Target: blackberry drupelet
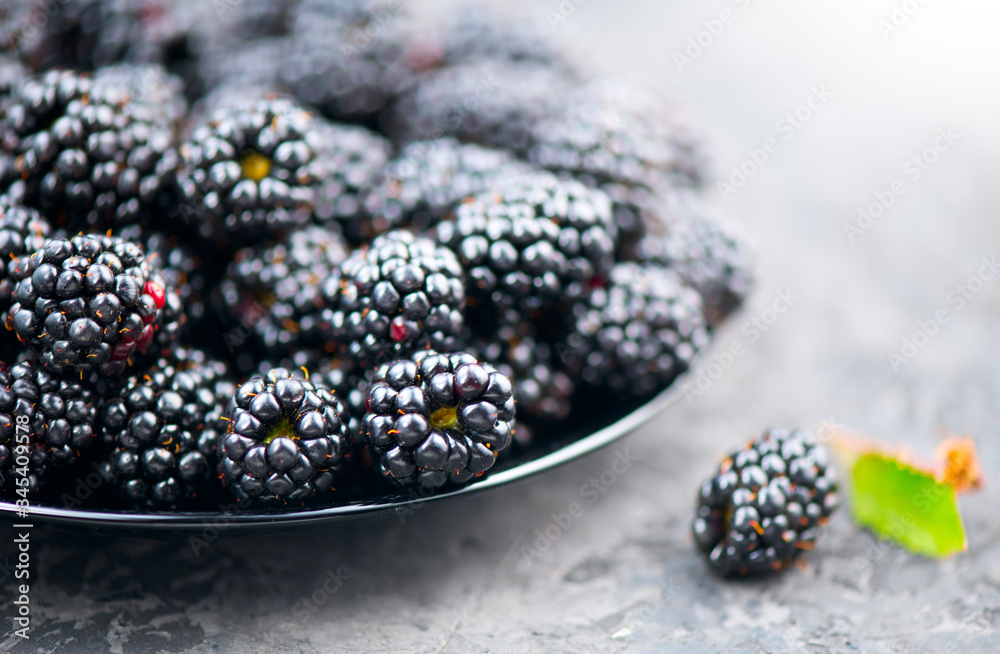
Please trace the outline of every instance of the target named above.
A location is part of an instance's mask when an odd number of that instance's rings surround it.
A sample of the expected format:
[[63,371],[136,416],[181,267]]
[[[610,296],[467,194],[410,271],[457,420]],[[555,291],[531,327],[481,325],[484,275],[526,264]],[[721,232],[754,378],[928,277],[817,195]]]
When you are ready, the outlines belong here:
[[529,159],[538,166],[558,172],[570,174],[591,186],[602,188],[615,202],[615,218],[622,232],[624,244],[633,243],[643,235],[648,212],[655,212],[655,198],[662,188],[699,186],[706,175],[702,153],[696,139],[674,106],[653,93],[618,82],[596,81],[579,87],[557,98],[546,117],[535,125]]
[[0,148],[14,158],[14,171],[25,182],[24,203],[44,211],[59,226],[71,230],[99,230],[156,218],[170,205],[168,174],[176,159],[172,152],[172,129],[162,96],[172,94],[162,69],[151,78],[149,89],[128,83],[142,84],[142,75],[118,71],[90,78],[86,74],[54,70],[27,79],[17,85],[7,105],[0,109]]
[[[36,360],[22,359],[13,366],[0,361],[0,489],[6,495],[12,495],[21,478],[27,479],[28,492],[34,494],[45,483],[53,468],[73,464],[88,449],[94,440],[96,411],[94,393],[88,385],[78,380],[58,376],[40,366]],[[27,476],[15,471],[20,466],[17,458],[27,456]],[[29,440],[25,443],[21,441],[26,435]]]
[[225,411],[227,403],[235,392],[235,385],[228,379],[226,364],[208,358],[199,350],[179,349],[173,354],[160,359],[152,366],[123,380],[102,403],[99,410],[101,439],[106,452],[97,467],[106,483],[118,488],[125,503],[140,509],[168,509],[191,504],[196,498],[209,490],[216,474],[218,440],[227,430]]
[[[318,349],[323,345],[316,317],[323,303],[320,285],[347,257],[347,248],[338,234],[321,227],[310,226],[294,232],[275,244],[244,248],[237,253],[220,288],[224,300],[234,319],[240,324],[251,328],[259,341],[268,353],[287,353],[295,349]],[[232,342],[234,349],[242,343]]]
[[20,341],[39,354],[44,365],[61,374],[71,374],[94,370],[104,375],[117,375],[124,371],[132,357],[147,353],[158,329],[173,330],[170,314],[179,304],[171,289],[165,288],[155,270],[150,267],[140,246],[114,237],[81,235],[70,239],[51,239],[28,257],[22,257],[22,263],[15,272],[14,303],[5,318],[7,328],[15,332]]
[[609,198],[600,191],[588,188],[573,180],[560,180],[545,171],[506,179],[489,191],[457,207],[455,220],[438,225],[438,240],[456,253],[468,274],[468,292],[479,304],[537,312],[551,301],[584,299],[594,284],[600,282],[613,265],[616,237]]
[[656,233],[651,232],[636,245],[634,257],[637,261],[653,263],[671,269],[688,285],[698,291],[702,298],[707,324],[714,327],[741,306],[753,286],[753,254],[747,240],[735,226],[715,220],[696,201],[684,212],[684,216],[659,227]]
[[512,435],[515,406],[511,382],[491,366],[466,353],[441,354],[425,349],[408,359],[385,364],[376,370],[367,399],[368,411],[363,420],[363,436],[378,456],[380,473],[396,485],[438,488],[448,483],[461,484],[483,473],[493,465],[499,452],[509,446]]
[[240,501],[251,501],[265,506],[291,502],[300,503],[315,497],[321,497],[333,490],[350,445],[347,425],[349,420],[344,403],[322,384],[294,376],[288,370],[277,368],[262,377],[254,377],[238,388],[229,409],[229,433],[219,440],[220,473],[224,483]]
[[[350,212],[336,203],[352,188],[334,170],[351,160],[350,153],[358,138],[356,134],[326,123],[292,101],[274,96],[252,101],[241,101],[217,109],[208,122],[197,127],[180,149],[182,163],[177,174],[177,183],[182,197],[181,218],[185,223],[192,220],[202,237],[220,244],[240,245],[270,235],[277,235],[305,225],[318,210],[322,211],[321,219],[337,217],[338,212]],[[369,142],[383,144],[373,134]],[[357,207],[357,199],[348,198],[348,203]]]
[[412,227],[422,230],[434,227],[462,200],[486,191],[505,178],[528,172],[530,167],[514,158],[510,152],[487,148],[473,144],[463,144],[450,137],[436,140],[411,143],[385,169],[384,179],[367,194],[365,204],[367,211],[372,217],[372,232],[381,233],[395,227]]
[[25,264],[20,259],[41,248],[45,241],[51,234],[51,227],[38,211],[10,202],[4,197],[0,197],[0,313],[7,311],[11,307],[14,288],[16,283],[15,275],[17,270]]
[[702,484],[692,528],[697,547],[707,556],[712,568],[722,575],[739,576],[781,571],[790,565],[802,551],[815,547],[819,529],[838,506],[838,477],[825,448],[801,432],[772,428],[732,453],[722,462],[714,476]]
[[323,282],[322,291],[326,307],[320,314],[327,339],[341,345],[350,357],[374,365],[409,356],[416,350],[430,347],[438,349],[453,348],[464,327],[462,311],[465,299],[463,270],[454,254],[429,238],[417,237],[406,231],[392,231],[378,237],[366,248],[353,252],[341,266]]
[[547,114],[549,97],[565,93],[569,83],[564,74],[543,64],[529,61],[515,61],[511,62],[480,59],[432,70],[422,74],[416,84],[399,101],[387,115],[384,129],[399,144],[452,136],[459,140],[524,153],[531,147],[536,123]]
[[596,288],[587,302],[575,305],[575,325],[558,350],[565,354],[570,370],[578,371],[585,384],[609,389],[615,396],[628,399],[648,396],[665,388],[678,376],[687,371],[696,355],[707,343],[709,335],[705,326],[701,301],[696,291],[686,286],[668,270],[651,265],[643,266],[631,263],[620,263],[613,268],[605,286]]

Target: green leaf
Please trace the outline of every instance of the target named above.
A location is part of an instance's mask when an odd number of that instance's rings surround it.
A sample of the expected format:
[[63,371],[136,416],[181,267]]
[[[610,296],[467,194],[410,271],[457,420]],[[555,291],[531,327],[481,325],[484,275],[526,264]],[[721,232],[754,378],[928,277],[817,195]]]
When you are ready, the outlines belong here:
[[889,538],[911,551],[931,557],[943,557],[966,550],[967,544],[965,532],[955,499],[955,492],[952,486],[938,482],[933,475],[914,468],[886,455],[869,453],[860,456],[851,469],[850,481],[853,491],[850,496],[852,514],[858,523],[871,529],[881,536]]

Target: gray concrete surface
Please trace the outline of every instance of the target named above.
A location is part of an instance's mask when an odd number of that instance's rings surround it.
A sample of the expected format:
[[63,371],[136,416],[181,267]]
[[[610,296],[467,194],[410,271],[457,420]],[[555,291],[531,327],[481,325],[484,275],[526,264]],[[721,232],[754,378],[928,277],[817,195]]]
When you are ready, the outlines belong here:
[[[902,1],[826,0],[810,3],[776,0],[695,3],[591,0],[561,3],[569,15],[556,25],[604,74],[649,80],[678,95],[709,134],[721,177],[770,137],[781,146],[735,194],[709,190],[717,206],[744,224],[760,248],[760,284],[748,308],[719,334],[717,351],[739,342],[746,348],[701,397],[677,405],[616,446],[557,471],[483,496],[423,508],[402,521],[392,517],[286,534],[221,539],[197,553],[185,542],[119,541],[36,531],[33,556],[39,567],[32,589],[35,620],[30,643],[12,645],[15,652],[773,652],[1000,652],[1000,492],[994,479],[1000,460],[995,403],[1000,391],[996,327],[1000,306],[1000,278],[988,280],[960,306],[953,293],[979,271],[981,258],[1000,255],[1000,44],[994,34],[1000,10],[987,2],[905,3],[915,14],[885,38],[879,27]],[[815,426],[826,418],[930,455],[943,428],[976,436],[988,481],[983,493],[962,498],[970,551],[946,561],[930,561],[880,542],[839,513],[801,567],[769,581],[723,582],[709,575],[688,537],[693,490],[724,450],[769,424]],[[843,227],[898,178],[905,191],[851,243]],[[672,57],[726,8],[733,19],[681,73]],[[887,356],[941,309],[949,320],[905,363],[893,368]],[[942,128],[958,136],[917,181],[903,171],[908,159],[932,146]],[[778,121],[807,101],[816,86],[832,94],[790,137]],[[745,322],[766,315],[780,289],[798,298],[755,341]],[[13,612],[8,579],[0,593],[3,619]],[[623,475],[609,473],[618,455],[634,460]],[[539,21],[561,4],[544,0],[535,5]],[[572,525],[560,516],[579,503]],[[591,479],[608,482],[595,494]]]

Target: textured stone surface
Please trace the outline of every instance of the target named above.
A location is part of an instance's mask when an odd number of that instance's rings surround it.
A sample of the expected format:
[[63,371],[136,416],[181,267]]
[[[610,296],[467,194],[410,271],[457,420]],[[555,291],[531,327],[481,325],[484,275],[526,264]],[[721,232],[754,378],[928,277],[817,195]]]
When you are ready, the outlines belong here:
[[[552,473],[477,497],[422,508],[402,521],[394,517],[263,536],[228,535],[196,554],[186,541],[129,541],[37,531],[32,555],[40,568],[31,590],[36,620],[30,644],[1,643],[1,651],[134,652],[851,652],[991,652],[1000,650],[1000,492],[994,478],[1000,465],[994,402],[1000,393],[996,326],[1000,311],[1000,278],[989,281],[960,308],[951,292],[979,270],[981,256],[1000,255],[1000,133],[995,124],[1000,111],[1000,48],[993,33],[998,10],[980,3],[971,22],[968,3],[928,3],[885,40],[877,22],[891,16],[892,3],[857,0],[681,3],[585,2],[553,29],[573,33],[600,71],[655,81],[682,97],[710,138],[721,177],[770,137],[781,146],[744,186],[726,198],[711,188],[716,204],[746,226],[760,249],[760,284],[748,308],[719,333],[716,351],[740,342],[746,350],[701,398],[681,403],[617,445]],[[693,491],[723,451],[769,424],[814,427],[826,418],[931,455],[942,427],[977,436],[988,484],[981,494],[961,498],[969,535],[969,552],[944,562],[928,561],[876,540],[839,513],[801,567],[773,580],[733,583],[714,579],[694,552],[688,531]],[[849,243],[842,225],[899,177],[906,190],[864,235]],[[940,309],[951,318],[913,359],[894,372],[886,356]],[[672,56],[727,7],[734,19],[704,53],[679,73]],[[908,159],[932,145],[940,128],[958,133],[958,140],[915,182],[902,171]],[[832,96],[788,139],[780,121],[822,84]],[[742,325],[770,307],[780,288],[799,298],[757,339]],[[592,490],[620,454],[637,459],[602,492]],[[557,537],[537,557],[524,554],[546,530]],[[0,589],[0,615],[12,616],[10,578]],[[565,530],[554,519],[576,502],[582,509]],[[559,6],[555,0],[536,4],[539,21]]]

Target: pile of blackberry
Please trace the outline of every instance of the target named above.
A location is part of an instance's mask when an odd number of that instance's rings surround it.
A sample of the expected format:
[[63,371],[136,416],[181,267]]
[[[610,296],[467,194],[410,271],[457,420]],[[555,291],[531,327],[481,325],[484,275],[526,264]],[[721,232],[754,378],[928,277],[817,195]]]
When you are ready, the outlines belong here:
[[[707,172],[698,141],[670,103],[649,92],[593,80],[525,11],[477,7],[431,29],[420,28],[407,3],[318,0],[231,3],[149,0],[71,0],[50,4],[43,29],[22,33],[18,25],[35,10],[32,0],[19,0],[0,11],[0,33],[11,45],[0,61],[0,498],[140,512],[217,511],[219,504],[278,511],[446,491],[559,448],[647,403],[696,363],[711,334],[743,301],[753,281],[746,246],[693,201]],[[74,484],[97,470],[102,488],[79,498]],[[723,526],[705,523],[714,538]]]

